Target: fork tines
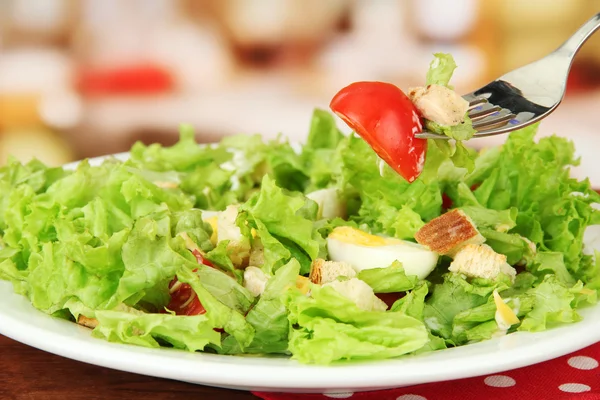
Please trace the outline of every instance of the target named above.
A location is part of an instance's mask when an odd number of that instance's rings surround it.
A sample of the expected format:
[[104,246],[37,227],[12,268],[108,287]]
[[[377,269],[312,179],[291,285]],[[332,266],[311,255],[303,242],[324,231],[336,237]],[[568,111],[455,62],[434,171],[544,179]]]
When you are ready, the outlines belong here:
[[[508,123],[516,116],[511,111],[490,103],[485,98],[485,101],[477,106],[469,110],[469,116],[472,120],[474,129],[478,131],[499,127]],[[475,99],[470,104],[477,100]]]

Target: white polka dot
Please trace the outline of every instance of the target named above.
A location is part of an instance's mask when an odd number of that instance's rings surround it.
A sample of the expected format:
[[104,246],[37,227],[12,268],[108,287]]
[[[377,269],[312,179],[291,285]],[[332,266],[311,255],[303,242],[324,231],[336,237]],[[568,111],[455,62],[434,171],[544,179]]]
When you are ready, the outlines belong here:
[[586,392],[591,390],[590,386],[584,384],[574,383],[566,383],[568,384],[563,384],[559,386],[559,389],[564,392],[573,393],[579,393]]
[[325,398],[326,397],[339,399],[350,398],[355,393],[351,392],[342,392],[338,393],[324,393]]
[[489,376],[484,379],[484,383],[489,386],[496,387],[511,387],[515,385],[516,385],[516,381],[512,378],[508,376],[502,375],[491,375],[493,376]]
[[590,370],[598,367],[599,365],[598,361],[590,357],[584,356],[575,356],[568,359],[568,363],[571,367],[582,370]]
[[411,394],[404,394],[406,395],[402,395],[396,398],[396,400],[428,400],[424,397],[419,395]]

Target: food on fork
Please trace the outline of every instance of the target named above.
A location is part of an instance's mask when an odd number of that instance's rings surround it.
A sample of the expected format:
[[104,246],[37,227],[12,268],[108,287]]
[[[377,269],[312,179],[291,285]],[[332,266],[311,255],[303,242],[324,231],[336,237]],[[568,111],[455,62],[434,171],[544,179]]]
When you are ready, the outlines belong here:
[[425,87],[410,88],[408,95],[422,117],[440,125],[450,126],[454,126],[464,122],[470,104],[454,91],[447,87],[435,84],[432,84]]

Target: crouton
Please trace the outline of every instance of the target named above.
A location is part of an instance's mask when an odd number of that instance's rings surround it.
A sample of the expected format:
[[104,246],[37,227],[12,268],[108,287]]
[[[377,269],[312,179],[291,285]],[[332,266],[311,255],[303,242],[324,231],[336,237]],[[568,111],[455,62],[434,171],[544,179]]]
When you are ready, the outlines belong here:
[[326,261],[323,259],[315,259],[312,263],[309,277],[312,282],[316,284],[325,284],[334,281],[339,277],[344,277],[353,278],[356,276],[356,272],[350,264],[344,262]]
[[444,214],[430,221],[422,227],[415,235],[416,241],[420,244],[439,254],[452,256],[458,252],[462,247],[468,244],[481,244],[485,242],[485,238],[480,234],[471,218],[461,210],[455,209]]
[[463,274],[469,277],[474,277],[489,279],[496,279],[500,273],[506,274],[514,281],[516,274],[516,270],[508,264],[506,256],[495,252],[492,248],[487,245],[483,244],[478,245],[474,244],[468,244],[459,251],[450,265],[449,271]]
[[86,317],[83,315],[79,315],[78,319],[77,320],[77,324],[93,329],[97,327],[98,323],[98,320],[94,318],[90,318]]

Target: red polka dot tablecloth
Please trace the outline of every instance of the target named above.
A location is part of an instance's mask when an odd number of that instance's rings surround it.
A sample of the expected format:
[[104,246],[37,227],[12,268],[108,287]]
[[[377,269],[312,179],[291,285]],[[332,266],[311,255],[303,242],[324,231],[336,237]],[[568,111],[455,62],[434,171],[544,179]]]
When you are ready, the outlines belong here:
[[272,393],[254,392],[258,397],[267,400],[351,399],[356,400],[429,400],[439,399],[450,400],[474,400],[491,399],[508,400],[519,399],[538,400],[555,399],[600,400],[600,342],[577,352],[542,363],[496,374],[458,380],[432,383],[381,391],[370,392],[313,394]]

